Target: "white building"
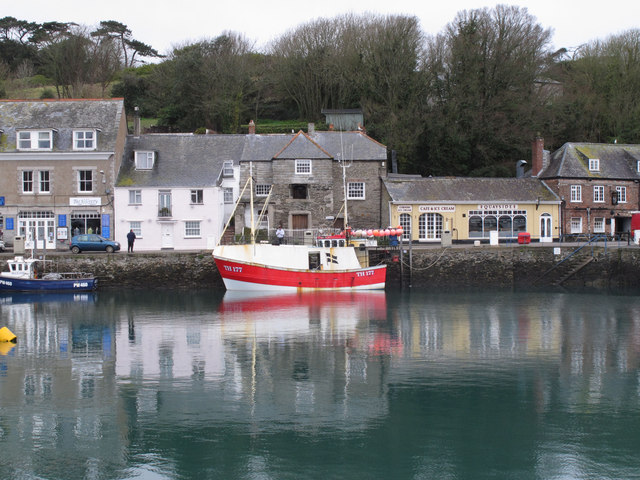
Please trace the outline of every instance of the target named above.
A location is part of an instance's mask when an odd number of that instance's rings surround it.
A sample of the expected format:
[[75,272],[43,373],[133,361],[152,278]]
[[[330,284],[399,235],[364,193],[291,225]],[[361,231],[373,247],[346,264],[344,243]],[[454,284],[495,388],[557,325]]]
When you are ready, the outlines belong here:
[[135,251],[147,251],[164,249],[183,250],[197,250],[212,249],[218,241],[238,194],[238,167],[234,159],[240,158],[244,141],[244,135],[145,134],[128,136],[124,156],[115,189],[115,239],[127,245],[127,233],[132,229],[136,235]]

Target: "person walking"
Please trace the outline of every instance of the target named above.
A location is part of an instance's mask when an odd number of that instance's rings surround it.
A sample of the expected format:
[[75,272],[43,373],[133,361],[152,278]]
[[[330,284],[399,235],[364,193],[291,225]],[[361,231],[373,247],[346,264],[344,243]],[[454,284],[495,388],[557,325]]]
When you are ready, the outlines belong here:
[[133,253],[134,244],[136,237],[136,236],[132,229],[131,229],[129,233],[127,234],[128,246],[128,253]]

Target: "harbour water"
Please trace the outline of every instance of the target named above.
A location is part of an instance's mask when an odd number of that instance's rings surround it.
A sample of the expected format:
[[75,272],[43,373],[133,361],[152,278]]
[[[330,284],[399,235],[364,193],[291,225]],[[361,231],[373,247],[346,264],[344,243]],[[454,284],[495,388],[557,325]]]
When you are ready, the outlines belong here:
[[17,335],[18,343],[0,345],[0,479],[488,479],[640,479],[640,296],[629,294],[517,292],[413,292],[333,293],[258,297],[206,292],[107,291],[94,294],[0,297],[1,324]]

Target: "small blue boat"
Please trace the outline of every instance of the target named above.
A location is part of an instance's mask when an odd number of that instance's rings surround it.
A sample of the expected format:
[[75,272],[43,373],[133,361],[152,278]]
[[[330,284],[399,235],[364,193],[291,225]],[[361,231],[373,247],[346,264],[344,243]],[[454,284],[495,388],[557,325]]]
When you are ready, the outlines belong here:
[[45,260],[17,256],[7,262],[10,271],[0,272],[0,292],[16,291],[25,292],[57,292],[90,291],[97,289],[97,280],[93,274],[78,272],[45,272]]

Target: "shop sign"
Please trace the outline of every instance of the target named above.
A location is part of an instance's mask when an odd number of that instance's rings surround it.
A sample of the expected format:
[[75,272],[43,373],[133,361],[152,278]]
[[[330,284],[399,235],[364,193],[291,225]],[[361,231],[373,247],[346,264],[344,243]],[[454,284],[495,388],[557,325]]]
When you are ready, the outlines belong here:
[[100,197],[71,197],[69,202],[70,206],[74,207],[89,206],[101,206],[101,201]]
[[451,213],[455,212],[455,205],[420,205],[418,209],[420,213]]
[[400,213],[411,213],[412,211],[412,206],[410,205],[398,205],[397,208],[397,212]]
[[484,210],[517,210],[518,208],[518,204],[479,204],[477,209]]

